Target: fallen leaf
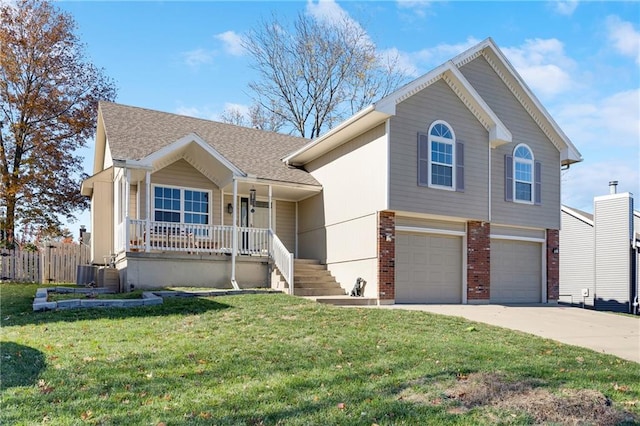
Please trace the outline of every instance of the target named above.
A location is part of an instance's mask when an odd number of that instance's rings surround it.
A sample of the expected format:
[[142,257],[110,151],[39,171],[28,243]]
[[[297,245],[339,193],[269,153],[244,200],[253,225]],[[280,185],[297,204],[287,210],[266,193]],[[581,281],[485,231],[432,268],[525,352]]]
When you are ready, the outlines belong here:
[[93,416],[93,414],[91,410],[87,410],[83,412],[80,417],[81,417],[81,419],[85,421],[89,419]]
[[342,403],[338,403],[337,406],[338,409],[343,410],[345,409],[345,403],[341,402]]

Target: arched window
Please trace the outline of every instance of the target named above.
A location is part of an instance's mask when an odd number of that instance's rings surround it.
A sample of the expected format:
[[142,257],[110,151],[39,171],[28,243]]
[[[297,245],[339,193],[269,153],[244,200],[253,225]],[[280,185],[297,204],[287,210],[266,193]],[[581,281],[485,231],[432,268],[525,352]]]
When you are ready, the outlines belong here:
[[437,120],[430,125],[428,133],[418,132],[418,185],[441,189],[464,192],[464,144],[456,139],[453,129],[449,124],[441,120]]
[[515,201],[531,203],[533,202],[533,186],[535,181],[534,158],[532,151],[526,144],[520,144],[515,147],[513,154],[514,168],[514,177],[513,181],[514,189],[514,197]]
[[428,135],[429,135],[429,186],[441,187],[454,190],[455,186],[454,160],[455,156],[455,136],[453,131],[449,125],[443,121],[436,121],[430,127]]

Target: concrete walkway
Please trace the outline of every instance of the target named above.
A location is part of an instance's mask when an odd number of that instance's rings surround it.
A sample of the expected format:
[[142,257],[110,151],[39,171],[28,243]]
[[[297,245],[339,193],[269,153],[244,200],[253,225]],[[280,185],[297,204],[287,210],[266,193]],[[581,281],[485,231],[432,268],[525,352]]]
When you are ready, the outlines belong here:
[[462,317],[470,320],[521,331],[568,344],[584,347],[602,353],[612,354],[624,359],[640,363],[640,317],[633,317],[570,307],[549,305],[414,305],[396,304],[379,307],[384,308],[415,310]]

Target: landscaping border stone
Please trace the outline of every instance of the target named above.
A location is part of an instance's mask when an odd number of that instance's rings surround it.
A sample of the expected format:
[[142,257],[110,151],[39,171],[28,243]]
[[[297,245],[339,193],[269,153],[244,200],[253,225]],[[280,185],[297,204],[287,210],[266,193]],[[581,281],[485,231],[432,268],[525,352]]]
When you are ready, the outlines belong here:
[[269,294],[280,293],[279,291],[269,290],[227,290],[193,291],[195,292],[166,290],[156,291],[144,291],[140,299],[75,299],[63,300],[56,302],[48,302],[48,293],[75,294],[115,294],[114,291],[106,288],[68,287],[52,287],[48,288],[37,288],[33,303],[33,311],[61,310],[70,309],[95,308],[130,308],[144,306],[161,305],[165,297],[210,297],[247,294]]

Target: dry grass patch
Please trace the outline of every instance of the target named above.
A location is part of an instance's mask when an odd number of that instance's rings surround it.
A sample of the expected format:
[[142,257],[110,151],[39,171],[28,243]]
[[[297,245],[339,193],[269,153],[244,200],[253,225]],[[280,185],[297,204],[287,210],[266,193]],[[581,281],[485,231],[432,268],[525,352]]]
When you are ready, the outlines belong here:
[[[492,420],[502,423],[504,419],[498,419],[495,413],[510,414],[513,419],[523,416],[527,417],[532,423],[539,424],[577,425],[596,424],[601,426],[627,424],[637,424],[640,418],[625,410],[614,406],[611,400],[599,391],[588,389],[563,389],[558,393],[553,393],[544,387],[545,383],[541,380],[531,379],[516,381],[508,381],[502,375],[494,373],[476,373],[467,375],[459,375],[453,386],[444,387],[442,383],[436,386],[441,391],[440,396],[425,394],[413,391],[409,388],[404,389],[400,395],[401,400],[422,405],[451,405],[447,412],[451,414],[464,414],[473,408],[482,411]],[[415,382],[408,385],[421,385],[421,383]]]

